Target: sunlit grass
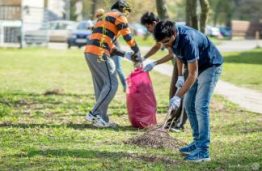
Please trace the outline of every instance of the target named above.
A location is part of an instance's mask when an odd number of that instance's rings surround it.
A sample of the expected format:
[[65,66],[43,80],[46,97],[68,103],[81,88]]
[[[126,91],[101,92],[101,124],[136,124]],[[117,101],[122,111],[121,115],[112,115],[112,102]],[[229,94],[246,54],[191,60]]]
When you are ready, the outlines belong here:
[[[251,170],[254,164],[262,165],[262,134],[261,115],[246,111],[218,96],[213,97],[211,108],[211,127],[212,133],[211,154],[212,162],[202,164],[193,164],[185,162],[177,150],[150,149],[125,144],[122,142],[139,134],[143,131],[131,128],[126,112],[125,95],[120,87],[118,92],[110,107],[110,120],[117,122],[120,126],[115,129],[97,129],[85,121],[84,116],[92,107],[94,103],[92,80],[82,52],[78,50],[65,50],[27,49],[23,50],[7,49],[0,49],[0,84],[0,170]],[[163,119],[168,103],[169,77],[152,72],[151,75],[158,104],[158,120]],[[191,142],[191,130],[188,122],[184,132],[170,134],[183,142]],[[130,73],[134,67],[124,60],[123,65],[126,74]],[[59,89],[59,93],[54,95],[43,95],[48,90]],[[176,161],[176,164],[169,164],[164,161],[165,157]],[[145,156],[158,156],[159,160],[149,159]]]

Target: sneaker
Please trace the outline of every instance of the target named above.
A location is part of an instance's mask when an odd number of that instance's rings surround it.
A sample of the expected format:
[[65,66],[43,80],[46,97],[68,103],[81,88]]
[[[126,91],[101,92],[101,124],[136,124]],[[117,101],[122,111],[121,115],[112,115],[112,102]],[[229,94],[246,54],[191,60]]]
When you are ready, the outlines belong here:
[[204,150],[198,149],[196,150],[190,154],[186,157],[185,156],[184,160],[194,162],[200,162],[211,161],[211,157],[210,159],[208,150]]
[[173,127],[169,129],[173,132],[178,132],[176,133],[181,132],[183,131],[183,128],[175,127]]
[[190,144],[179,149],[179,151],[183,154],[188,155],[192,152],[197,149],[195,143],[194,142]]
[[92,123],[95,121],[96,116],[94,115],[90,112],[86,115],[86,120]]
[[95,121],[94,119],[93,125],[96,127],[103,128],[110,127],[110,123],[103,120],[100,115],[98,115],[95,117]]

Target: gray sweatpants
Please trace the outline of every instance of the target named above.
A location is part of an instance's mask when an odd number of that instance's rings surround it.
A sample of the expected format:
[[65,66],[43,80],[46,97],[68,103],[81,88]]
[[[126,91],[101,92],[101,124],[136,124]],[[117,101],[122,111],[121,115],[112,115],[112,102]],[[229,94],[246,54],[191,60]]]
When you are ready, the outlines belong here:
[[98,56],[93,54],[85,53],[85,58],[91,72],[92,76],[95,93],[96,102],[91,112],[92,112],[93,115],[100,115],[104,120],[108,122],[109,120],[107,113],[108,108],[109,104],[114,97],[116,93],[118,86],[118,82],[116,74],[116,68],[114,63],[113,60],[108,57],[104,56],[103,55],[103,60],[98,60]]

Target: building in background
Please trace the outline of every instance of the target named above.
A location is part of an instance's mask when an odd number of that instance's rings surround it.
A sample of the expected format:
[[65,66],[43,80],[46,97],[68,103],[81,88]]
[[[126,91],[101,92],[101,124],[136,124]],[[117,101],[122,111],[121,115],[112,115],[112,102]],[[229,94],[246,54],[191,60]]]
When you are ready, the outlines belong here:
[[76,21],[82,21],[83,19],[82,11],[83,9],[83,1],[82,0],[78,0],[75,4],[75,10],[74,14],[76,15]]
[[[25,39],[37,39],[36,42],[48,42],[48,33],[47,31],[49,26],[49,22],[56,20],[69,19],[70,13],[69,8],[70,0],[0,0],[0,46],[24,46],[25,42]],[[29,31],[31,35],[26,37],[25,36]]]

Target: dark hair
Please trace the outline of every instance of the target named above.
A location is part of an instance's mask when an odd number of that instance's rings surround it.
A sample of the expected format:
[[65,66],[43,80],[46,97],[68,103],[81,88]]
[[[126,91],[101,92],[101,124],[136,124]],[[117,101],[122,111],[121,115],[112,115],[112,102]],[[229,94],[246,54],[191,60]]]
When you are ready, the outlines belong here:
[[155,40],[159,42],[160,41],[167,37],[170,37],[176,33],[176,31],[175,26],[176,26],[174,22],[167,20],[165,21],[161,21],[156,24],[154,31],[154,36]]
[[149,24],[153,24],[154,21],[159,22],[159,18],[152,12],[148,12],[144,13],[140,20],[142,25]]
[[124,12],[124,10],[126,10],[130,12],[131,12],[131,8],[129,4],[124,0],[119,0],[113,4],[111,8],[111,10],[115,9],[121,11],[119,12]]

